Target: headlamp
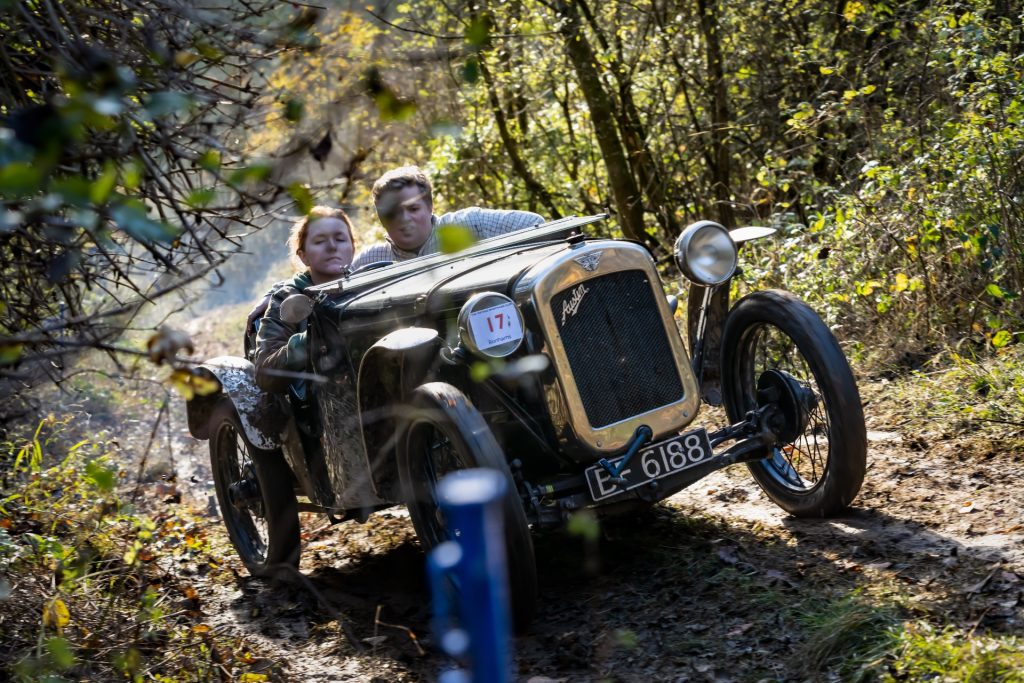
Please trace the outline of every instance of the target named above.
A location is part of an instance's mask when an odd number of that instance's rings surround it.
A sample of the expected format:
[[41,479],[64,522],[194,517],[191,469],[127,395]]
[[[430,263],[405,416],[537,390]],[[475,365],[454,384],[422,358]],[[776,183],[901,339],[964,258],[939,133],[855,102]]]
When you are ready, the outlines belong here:
[[684,275],[693,282],[706,286],[718,285],[728,280],[735,271],[737,263],[737,248],[727,230],[721,225],[712,221],[700,221],[687,227],[676,241],[674,251],[677,264]]

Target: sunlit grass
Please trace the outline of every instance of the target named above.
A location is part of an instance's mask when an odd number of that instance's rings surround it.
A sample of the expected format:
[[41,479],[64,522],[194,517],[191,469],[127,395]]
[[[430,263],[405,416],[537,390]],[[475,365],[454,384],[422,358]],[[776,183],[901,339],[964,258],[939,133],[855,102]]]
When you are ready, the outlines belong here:
[[894,659],[881,681],[933,681],[965,683],[1018,683],[1024,680],[1024,639],[1014,636],[981,635],[974,633],[966,633],[950,627],[939,630],[925,623],[914,622],[908,624],[896,635]]

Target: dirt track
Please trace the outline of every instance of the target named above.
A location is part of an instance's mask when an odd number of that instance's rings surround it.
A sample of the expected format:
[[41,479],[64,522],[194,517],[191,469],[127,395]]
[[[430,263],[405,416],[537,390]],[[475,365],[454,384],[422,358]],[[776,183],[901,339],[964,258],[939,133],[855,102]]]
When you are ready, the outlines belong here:
[[[534,627],[514,643],[518,675],[522,681],[763,681],[840,680],[827,664],[829,626],[820,626],[838,603],[860,600],[865,591],[890,595],[902,614],[972,629],[1019,633],[1024,623],[1024,512],[1019,503],[1024,464],[1016,453],[962,454],[952,443],[925,444],[919,435],[901,434],[883,424],[870,424],[869,470],[863,490],[850,514],[831,520],[793,520],[767,500],[742,466],[715,474],[637,518],[604,522],[600,541],[593,547],[561,531],[534,535],[542,599]],[[205,532],[229,568],[194,576],[208,624],[246,639],[265,659],[254,664],[279,679],[301,681],[434,680],[443,663],[430,649],[426,584],[422,577],[423,557],[403,509],[375,514],[365,526],[350,521],[332,528],[312,516],[304,523],[303,578],[283,589],[247,577],[231,553],[218,518],[208,515]],[[176,465],[197,510],[210,510],[212,488],[205,485],[205,445],[181,433]],[[865,606],[864,619],[875,618]]]

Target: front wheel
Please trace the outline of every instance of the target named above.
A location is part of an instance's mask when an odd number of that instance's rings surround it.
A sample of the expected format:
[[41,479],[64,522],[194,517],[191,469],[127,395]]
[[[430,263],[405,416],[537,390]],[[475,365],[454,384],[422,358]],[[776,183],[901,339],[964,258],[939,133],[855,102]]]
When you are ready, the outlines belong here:
[[291,472],[280,451],[259,449],[252,444],[246,436],[234,407],[229,401],[221,401],[211,415],[210,436],[210,454],[216,494],[221,513],[231,541],[246,567],[252,575],[286,578],[291,569],[298,566],[300,554],[300,532],[297,507]]
[[823,517],[841,512],[854,500],[862,484],[866,467],[866,430],[859,394],[851,369],[834,336],[811,308],[786,291],[768,290],[750,294],[735,305],[726,321],[722,344],[723,398],[730,421],[739,422],[752,410],[772,403],[775,409],[773,428],[778,437],[767,458],[748,464],[753,476],[768,496],[783,509],[797,517]]
[[537,596],[536,564],[527,519],[508,465],[497,442],[482,416],[463,393],[449,384],[435,382],[422,385],[414,391],[398,452],[399,473],[410,516],[419,539],[427,552],[455,534],[445,525],[438,501],[437,486],[444,475],[457,470],[482,467],[497,470],[505,476],[507,485],[503,504],[504,532],[513,625],[517,631],[523,631],[533,617]]

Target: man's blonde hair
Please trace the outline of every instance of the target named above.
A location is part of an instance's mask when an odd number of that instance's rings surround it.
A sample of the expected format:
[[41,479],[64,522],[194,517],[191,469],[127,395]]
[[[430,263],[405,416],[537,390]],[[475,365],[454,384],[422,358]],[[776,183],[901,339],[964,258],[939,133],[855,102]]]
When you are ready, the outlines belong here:
[[349,238],[355,249],[355,242],[352,222],[346,213],[342,209],[319,205],[312,208],[309,213],[295,222],[291,228],[288,240],[288,249],[291,261],[297,272],[307,269],[297,254],[303,249],[304,243],[308,234],[309,226],[316,221],[323,218],[336,218],[342,221],[346,226],[349,234]]
[[430,179],[423,170],[416,166],[410,165],[390,170],[381,176],[374,184],[372,188],[372,199],[376,208],[382,194],[388,191],[400,190],[406,187],[414,185],[419,187],[427,204],[432,207],[432,185]]

